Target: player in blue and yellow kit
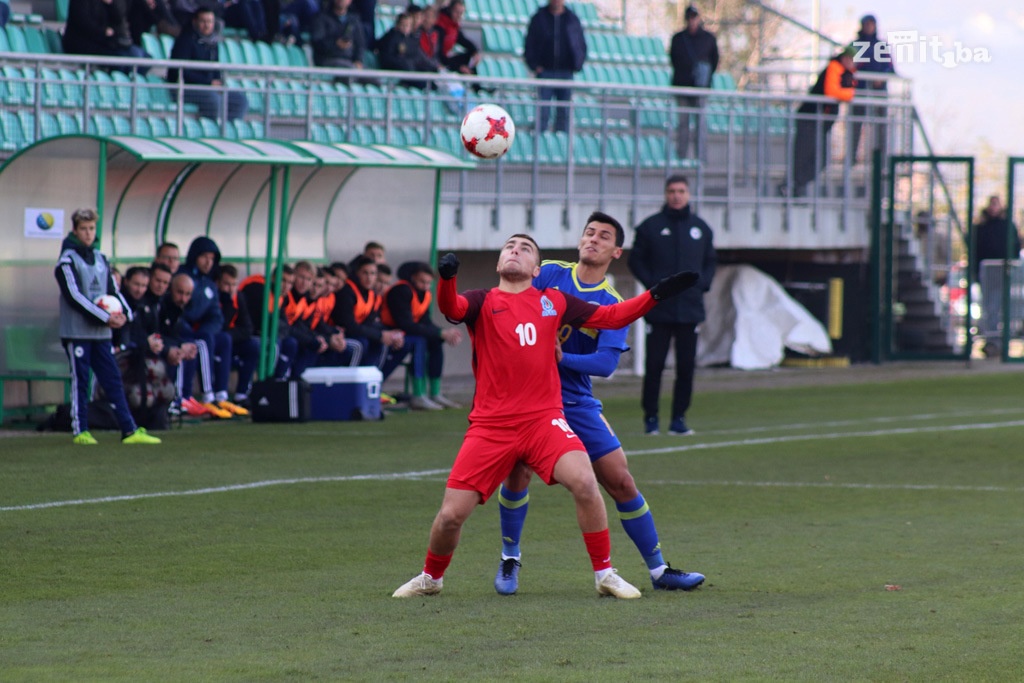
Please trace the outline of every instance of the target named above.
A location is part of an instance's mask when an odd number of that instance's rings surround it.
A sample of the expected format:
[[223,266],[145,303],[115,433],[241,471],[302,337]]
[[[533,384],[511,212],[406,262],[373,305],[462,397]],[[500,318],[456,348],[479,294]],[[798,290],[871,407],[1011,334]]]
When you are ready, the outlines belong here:
[[[703,575],[671,568],[663,559],[657,532],[649,507],[630,474],[621,444],[603,415],[601,402],[594,397],[590,375],[609,377],[617,367],[621,353],[627,349],[628,327],[616,330],[577,329],[564,325],[559,334],[558,363],[565,417],[571,428],[580,438],[589,456],[598,481],[615,501],[622,525],[637,547],[649,569],[654,588],[664,590],[693,590],[705,580]],[[624,230],[617,220],[607,214],[596,212],[589,217],[579,243],[579,262],[545,261],[533,285],[539,289],[553,288],[599,305],[615,304],[623,300],[605,277],[610,264],[622,254]],[[503,547],[495,588],[499,594],[513,594],[517,591],[520,562],[519,541],[527,513],[529,470],[520,463],[500,489],[499,500]]]

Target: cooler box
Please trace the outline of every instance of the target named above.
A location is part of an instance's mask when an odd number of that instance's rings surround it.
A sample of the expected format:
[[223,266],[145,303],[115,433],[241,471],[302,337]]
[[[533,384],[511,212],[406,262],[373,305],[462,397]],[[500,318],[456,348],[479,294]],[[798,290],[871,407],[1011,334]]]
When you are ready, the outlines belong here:
[[310,419],[324,421],[375,420],[381,419],[380,393],[383,379],[381,371],[375,367],[317,367],[308,369],[302,374],[302,378],[311,386],[311,406]]

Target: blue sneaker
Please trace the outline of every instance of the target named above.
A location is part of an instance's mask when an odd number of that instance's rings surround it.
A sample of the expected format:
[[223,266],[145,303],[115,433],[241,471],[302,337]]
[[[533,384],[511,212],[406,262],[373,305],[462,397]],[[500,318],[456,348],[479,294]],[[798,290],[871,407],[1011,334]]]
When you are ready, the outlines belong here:
[[694,589],[700,585],[705,581],[705,576],[699,573],[693,572],[688,573],[668,566],[660,578],[656,579],[652,578],[652,583],[655,590],[678,590],[689,591]]
[[669,434],[674,435],[691,435],[696,433],[686,425],[684,418],[681,417],[677,417],[672,419],[669,430]]
[[658,435],[659,433],[658,417],[654,416],[644,418],[644,432],[648,435]]
[[495,578],[494,583],[495,590],[502,595],[513,595],[517,592],[518,586],[518,576],[521,566],[521,561],[512,558],[502,560]]

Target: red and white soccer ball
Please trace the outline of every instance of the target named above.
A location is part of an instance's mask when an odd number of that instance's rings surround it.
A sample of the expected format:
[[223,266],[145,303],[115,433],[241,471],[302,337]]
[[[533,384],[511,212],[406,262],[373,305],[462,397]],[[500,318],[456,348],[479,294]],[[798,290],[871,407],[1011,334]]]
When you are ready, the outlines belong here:
[[512,145],[515,135],[515,125],[510,115],[502,108],[493,104],[482,104],[475,107],[466,114],[461,126],[461,136],[463,144],[468,152],[483,159],[497,159],[506,153]]
[[97,306],[110,314],[123,313],[123,307],[119,298],[115,296],[107,294],[105,294],[96,298],[94,302]]

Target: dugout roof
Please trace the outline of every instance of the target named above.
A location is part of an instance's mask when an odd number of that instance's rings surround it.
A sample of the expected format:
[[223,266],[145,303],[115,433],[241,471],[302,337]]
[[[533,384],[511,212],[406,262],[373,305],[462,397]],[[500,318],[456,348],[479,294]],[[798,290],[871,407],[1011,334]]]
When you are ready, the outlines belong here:
[[[349,261],[369,239],[386,245],[390,263],[433,259],[436,243],[440,178],[442,171],[471,169],[474,165],[432,148],[263,140],[81,135],[46,138],[16,153],[0,167],[0,201],[3,238],[0,242],[0,319],[13,322],[56,316],[58,296],[52,276],[62,237],[70,231],[70,217],[76,208],[95,207],[100,212],[99,237],[102,251],[120,265],[149,264],[159,242],[178,242],[183,258],[193,238],[205,234],[217,242],[225,262],[236,262],[242,272],[263,272],[272,260]],[[61,224],[47,227],[40,214],[64,218]]]

